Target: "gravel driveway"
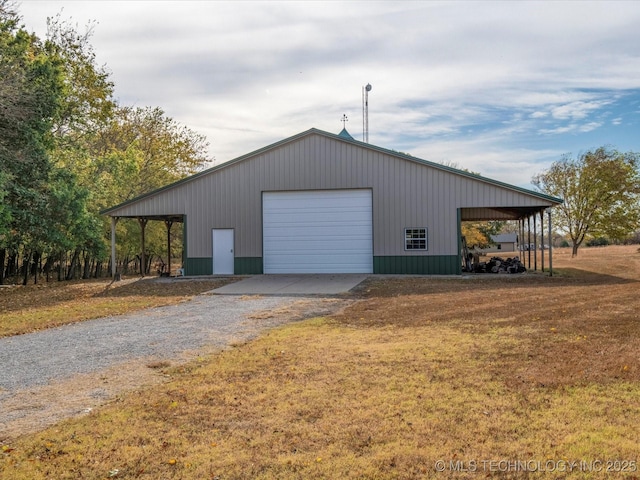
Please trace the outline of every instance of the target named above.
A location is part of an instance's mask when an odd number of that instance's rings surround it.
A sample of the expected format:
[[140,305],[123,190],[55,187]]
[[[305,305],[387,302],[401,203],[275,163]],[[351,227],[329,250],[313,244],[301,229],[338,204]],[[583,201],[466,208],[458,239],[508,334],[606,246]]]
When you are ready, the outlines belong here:
[[[39,408],[44,411],[51,408],[51,394],[44,400],[23,406],[25,398],[30,398],[53,385],[67,383],[72,390],[75,378],[87,374],[93,383],[91,395],[96,396],[96,388],[100,384],[90,375],[139,360],[158,362],[165,360],[173,363],[186,361],[185,352],[209,351],[252,338],[265,329],[289,321],[317,315],[326,315],[346,304],[347,300],[335,298],[322,298],[200,295],[193,300],[172,306],[150,309],[136,313],[87,321],[34,333],[0,339],[0,363],[2,370],[0,377],[0,440],[10,429],[12,422],[22,419],[24,424]],[[66,397],[58,392],[53,401],[64,403]],[[112,390],[101,396],[103,401],[114,394]],[[60,416],[73,414],[73,410]]]

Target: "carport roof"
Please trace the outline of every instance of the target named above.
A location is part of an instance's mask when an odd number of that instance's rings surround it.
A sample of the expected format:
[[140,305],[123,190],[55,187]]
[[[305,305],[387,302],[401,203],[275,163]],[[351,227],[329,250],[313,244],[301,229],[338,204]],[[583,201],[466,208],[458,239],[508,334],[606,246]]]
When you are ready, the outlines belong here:
[[548,205],[541,205],[539,206],[515,207],[507,207],[493,208],[479,207],[461,208],[461,221],[476,221],[499,220],[516,220],[528,217],[548,208]]

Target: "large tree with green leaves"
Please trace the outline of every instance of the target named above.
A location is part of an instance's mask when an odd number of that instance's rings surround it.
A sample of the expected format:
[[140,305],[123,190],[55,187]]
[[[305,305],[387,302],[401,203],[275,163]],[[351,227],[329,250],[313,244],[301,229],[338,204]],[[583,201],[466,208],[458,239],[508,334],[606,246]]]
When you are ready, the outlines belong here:
[[461,224],[461,231],[469,248],[488,248],[492,243],[492,236],[499,234],[504,226],[505,222],[501,221],[494,221],[474,222],[468,221]]
[[[177,123],[158,108],[139,108],[121,107],[113,98],[114,85],[106,68],[96,64],[96,56],[89,41],[92,31],[91,25],[79,34],[76,27],[58,17],[49,20],[47,39],[43,41],[26,31],[11,0],[0,0],[0,283],[5,264],[12,277],[17,274],[17,265],[21,263],[25,283],[28,275],[57,268],[59,278],[73,278],[84,261],[83,276],[87,276],[91,264],[98,266],[107,258],[108,225],[99,210],[162,186],[197,171],[208,162],[208,145],[204,137]],[[119,240],[122,245],[139,245],[139,226],[133,222],[121,222]],[[147,231],[148,247],[159,251],[166,235],[162,225],[155,225]]]
[[[104,209],[166,185],[198,171],[209,161],[207,153],[208,145],[206,138],[166,116],[161,108],[141,108],[119,107],[114,113],[111,123],[103,129],[92,146],[94,152],[91,173],[93,198],[97,206]],[[122,259],[131,258],[139,255],[140,237],[138,222],[118,222],[118,256]],[[166,227],[158,222],[152,222],[147,226],[146,235],[147,260],[166,250]],[[104,228],[106,239],[110,228],[105,218]]]
[[584,153],[575,158],[569,155],[563,156],[561,160],[552,164],[548,170],[535,176],[532,181],[541,192],[565,200],[558,208],[560,214],[556,216],[556,225],[570,236],[573,245],[573,256],[577,255],[578,251],[584,240],[590,236],[602,236],[619,241],[640,227],[640,154],[633,152],[621,152],[609,147],[602,147]]
[[[88,261],[105,259],[110,228],[106,218],[98,214],[103,209],[159,187],[195,172],[207,162],[207,143],[204,138],[166,116],[160,108],[134,108],[118,105],[113,96],[114,85],[105,66],[98,65],[90,40],[93,29],[89,26],[80,34],[76,27],[58,16],[48,22],[48,48],[52,55],[61,59],[65,87],[59,115],[53,129],[54,145],[51,155],[56,165],[72,172],[79,185],[87,190],[85,214],[93,218],[75,225],[93,225],[103,240],[97,241],[89,228],[77,228],[71,252],[71,266],[67,276],[72,273],[79,260],[84,261],[86,275]],[[139,254],[140,235],[137,222],[120,222],[118,226],[119,247],[132,246],[120,258]],[[153,250],[164,244],[164,225],[152,224],[147,231],[147,248]]]
[[114,112],[108,124],[101,129],[98,136],[92,139],[90,178],[94,186],[97,178],[105,189],[102,193],[100,208],[105,208],[166,185],[198,171],[208,162],[207,150],[208,144],[205,138],[167,116],[161,108],[144,108],[118,107]]
[[[106,67],[97,65],[95,53],[90,42],[92,28],[90,24],[80,34],[76,26],[58,16],[48,19],[46,48],[50,57],[57,59],[61,66],[61,79],[63,87],[59,111],[52,126],[53,141],[49,153],[55,167],[65,171],[65,175],[56,175],[51,182],[51,192],[56,203],[65,202],[68,208],[60,211],[58,221],[63,227],[58,233],[57,251],[52,250],[47,264],[57,261],[59,278],[73,278],[79,270],[80,261],[84,261],[83,278],[88,276],[90,262],[101,262],[106,256],[107,249],[103,237],[102,220],[98,214],[100,207],[95,200],[97,190],[94,180],[96,157],[93,146],[100,134],[110,123],[117,107],[113,94],[114,86]],[[70,260],[66,273],[61,271],[61,265],[68,256]]]
[[[18,16],[12,4],[6,0],[0,0],[0,105],[0,181],[3,185],[3,207],[0,211],[0,271],[4,268],[6,253],[14,258],[21,253],[26,281],[30,261],[35,252],[41,251],[50,240],[48,181],[53,169],[48,153],[52,143],[51,127],[60,109],[60,100],[62,93],[61,71],[58,59],[49,56],[43,43],[20,26]],[[0,282],[4,278],[0,272]]]

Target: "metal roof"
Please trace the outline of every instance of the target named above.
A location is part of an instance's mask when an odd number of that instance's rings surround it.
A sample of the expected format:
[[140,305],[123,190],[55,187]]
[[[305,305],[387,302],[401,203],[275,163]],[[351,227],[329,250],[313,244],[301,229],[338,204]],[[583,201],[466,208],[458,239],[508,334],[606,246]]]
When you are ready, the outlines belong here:
[[508,233],[504,234],[491,235],[491,240],[495,243],[516,243],[517,241],[517,234],[515,233]]
[[108,215],[125,206],[133,204],[141,200],[192,181],[203,176],[209,175],[252,157],[280,147],[310,135],[319,135],[358,146],[362,148],[369,149],[412,162],[490,184],[539,198],[550,203],[561,204],[563,200],[542,193],[526,189],[448,166],[422,159],[403,153],[356,140],[344,129],[338,135],[314,128],[310,129],[223,163],[144,194],[101,211],[101,214]]

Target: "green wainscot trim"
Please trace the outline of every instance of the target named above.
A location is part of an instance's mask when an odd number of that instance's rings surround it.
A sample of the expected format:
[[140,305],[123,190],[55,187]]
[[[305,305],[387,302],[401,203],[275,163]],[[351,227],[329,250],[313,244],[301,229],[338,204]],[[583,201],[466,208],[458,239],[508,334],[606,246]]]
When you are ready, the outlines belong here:
[[203,258],[187,258],[184,267],[185,271],[185,275],[191,276],[204,275],[212,275],[212,257],[205,257]]
[[[234,260],[234,275],[240,275],[263,274],[263,264],[262,257],[236,257]],[[202,258],[187,258],[185,264],[185,275],[193,276],[204,275],[212,275],[212,257],[204,257]]]
[[414,256],[374,256],[373,267],[374,274],[419,274],[442,275],[456,275],[460,273],[459,270],[460,261],[458,255]]
[[234,273],[237,275],[244,275],[263,274],[263,261],[262,257],[236,257],[234,260]]

